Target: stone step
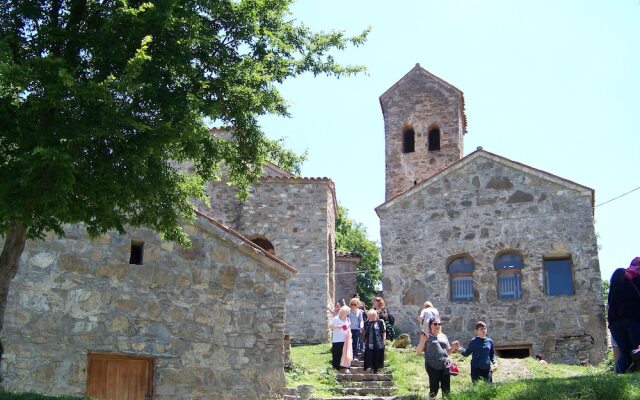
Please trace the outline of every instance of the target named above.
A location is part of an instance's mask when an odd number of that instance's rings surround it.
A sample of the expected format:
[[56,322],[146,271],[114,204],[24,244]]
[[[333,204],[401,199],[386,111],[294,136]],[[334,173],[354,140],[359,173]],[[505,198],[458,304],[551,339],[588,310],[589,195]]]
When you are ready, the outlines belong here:
[[339,382],[345,387],[361,388],[364,387],[389,387],[393,386],[393,381],[389,380],[390,381],[345,381]]
[[353,374],[341,373],[337,373],[336,376],[337,381],[341,382],[346,381],[392,381],[392,375],[390,374],[381,373],[375,374],[371,373]]
[[[364,361],[352,361],[351,363],[351,367],[363,367],[364,365]],[[385,367],[388,367],[389,365],[386,361],[384,364]]]
[[326,397],[322,398],[312,397],[312,399],[310,400],[398,400],[399,398],[395,396],[373,396],[375,397],[367,396],[341,396],[337,397]]
[[395,387],[365,387],[363,388],[336,388],[332,389],[333,392],[345,395],[352,395],[365,396],[370,395],[389,396],[395,391]]

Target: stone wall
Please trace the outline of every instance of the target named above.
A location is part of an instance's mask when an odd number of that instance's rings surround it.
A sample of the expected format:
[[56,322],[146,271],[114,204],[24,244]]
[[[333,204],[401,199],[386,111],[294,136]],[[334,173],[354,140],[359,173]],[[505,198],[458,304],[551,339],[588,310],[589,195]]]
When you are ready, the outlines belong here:
[[294,343],[315,343],[326,342],[329,338],[327,308],[332,307],[334,294],[329,272],[334,266],[335,221],[336,205],[333,182],[326,178],[313,179],[308,178],[265,177],[251,188],[247,201],[238,200],[234,189],[223,182],[210,184],[208,189],[212,207],[206,212],[250,239],[258,238],[265,239],[273,244],[276,256],[299,270],[299,274],[290,280],[286,302],[287,315],[286,330]]
[[335,294],[336,301],[344,300],[348,304],[353,294],[357,292],[357,280],[356,269],[360,261],[360,258],[351,253],[338,252],[336,255],[336,296]]
[[[464,116],[464,108],[462,92],[417,65],[412,70],[380,97],[384,119],[385,133],[386,185],[386,201],[403,192],[461,158],[463,154]],[[415,152],[403,153],[403,130],[408,127],[414,128],[415,136]],[[429,151],[427,146],[429,129],[437,126],[440,130],[440,151]]]
[[[387,306],[396,317],[398,330],[415,335],[418,331],[417,316],[424,301],[429,300],[440,310],[450,340],[459,339],[465,343],[474,336],[474,325],[477,320],[487,321],[490,335],[498,346],[531,345],[533,353],[543,353],[549,360],[575,363],[585,360],[596,364],[603,359],[606,349],[605,323],[598,255],[593,215],[593,192],[587,188],[480,150],[415,188],[378,208],[381,222],[383,285]],[[500,300],[497,296],[497,275],[493,263],[499,253],[512,250],[523,255],[522,296],[519,300]],[[569,253],[572,259],[575,296],[546,296],[544,290],[543,257]],[[447,264],[455,255],[466,255],[476,264],[473,276],[475,299],[470,302],[450,302]]]
[[[193,248],[185,249],[173,243],[159,240],[158,235],[146,230],[131,230],[128,235],[106,234],[94,240],[88,240],[85,230],[79,226],[68,226],[66,240],[50,236],[44,241],[28,242],[21,260],[22,265],[10,288],[3,332],[2,386],[8,390],[30,391],[55,395],[85,395],[87,375],[87,353],[92,351],[148,356],[154,359],[154,399],[233,399],[262,398],[272,394],[281,394],[284,386],[283,357],[286,281],[294,272],[236,236],[200,217],[196,225],[185,228],[193,242]],[[128,264],[132,239],[144,241],[144,265]]]

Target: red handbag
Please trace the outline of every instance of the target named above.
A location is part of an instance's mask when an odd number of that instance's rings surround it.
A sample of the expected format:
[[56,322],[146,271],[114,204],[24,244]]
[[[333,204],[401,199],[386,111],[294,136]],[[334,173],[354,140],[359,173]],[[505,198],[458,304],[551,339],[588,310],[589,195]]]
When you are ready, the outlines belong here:
[[451,363],[448,368],[449,368],[449,373],[454,376],[459,374],[459,368],[455,363]]

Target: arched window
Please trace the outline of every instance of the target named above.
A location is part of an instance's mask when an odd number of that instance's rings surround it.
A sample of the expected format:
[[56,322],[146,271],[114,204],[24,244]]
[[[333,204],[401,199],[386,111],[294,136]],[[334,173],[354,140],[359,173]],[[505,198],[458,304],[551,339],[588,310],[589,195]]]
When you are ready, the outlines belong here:
[[264,250],[273,255],[275,255],[275,249],[272,243],[269,241],[265,239],[261,238],[257,238],[252,240],[252,242],[260,247]]
[[436,127],[430,130],[428,134],[428,150],[431,151],[436,151],[440,150],[440,128]]
[[409,127],[408,127],[403,130],[403,153],[410,153],[415,151],[415,132],[413,128]]
[[521,298],[521,270],[523,266],[523,259],[517,254],[513,252],[509,252],[498,257],[495,261],[494,265],[497,272],[498,284],[498,298],[504,300]]
[[463,257],[458,257],[451,261],[448,266],[447,271],[449,275],[450,283],[450,292],[452,301],[472,301],[474,298],[473,281],[474,263],[470,259]]

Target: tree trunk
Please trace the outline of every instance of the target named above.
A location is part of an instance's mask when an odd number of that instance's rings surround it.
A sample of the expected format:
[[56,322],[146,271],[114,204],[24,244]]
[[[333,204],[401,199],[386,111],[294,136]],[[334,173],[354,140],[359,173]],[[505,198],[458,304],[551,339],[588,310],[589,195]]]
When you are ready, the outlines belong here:
[[9,288],[11,282],[17,273],[19,261],[25,246],[26,240],[27,228],[17,224],[12,224],[7,232],[5,236],[4,246],[0,255],[0,332],[4,323],[4,315],[6,307]]

